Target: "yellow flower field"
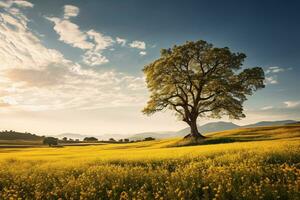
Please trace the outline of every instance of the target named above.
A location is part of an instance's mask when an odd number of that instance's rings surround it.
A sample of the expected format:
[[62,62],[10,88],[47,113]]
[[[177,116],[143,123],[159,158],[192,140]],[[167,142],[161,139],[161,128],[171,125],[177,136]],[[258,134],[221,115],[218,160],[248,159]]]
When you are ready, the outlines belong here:
[[[274,128],[274,133],[277,139],[248,141],[244,142],[239,141],[231,143],[180,147],[173,147],[180,139],[174,139],[124,144],[108,144],[89,146],[79,146],[59,148],[0,148],[0,199],[83,199],[217,199],[300,199],[300,133],[299,128],[293,132],[293,137],[287,137],[282,129],[282,137]],[[261,130],[260,134],[268,135],[267,130]],[[212,134],[211,137],[217,137],[219,134]]]

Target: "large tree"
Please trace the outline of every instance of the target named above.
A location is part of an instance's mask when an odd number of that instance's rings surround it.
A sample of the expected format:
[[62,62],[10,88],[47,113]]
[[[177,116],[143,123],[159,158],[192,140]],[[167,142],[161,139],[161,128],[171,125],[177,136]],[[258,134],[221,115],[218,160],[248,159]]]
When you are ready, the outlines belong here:
[[176,115],[190,126],[191,132],[187,137],[200,138],[205,137],[200,134],[197,128],[197,121],[198,117],[220,118],[224,115],[228,115],[231,119],[239,119],[245,117],[243,110],[243,102],[247,99],[246,95],[252,95],[257,89],[264,88],[264,72],[262,68],[258,67],[250,68],[242,70],[241,68],[246,55],[242,53],[234,53],[230,51],[228,47],[220,48],[215,47],[205,41],[202,40],[194,42],[187,42],[180,46],[175,46],[170,49],[162,49],[160,58],[144,67],[143,71],[146,77],[147,86],[151,94],[147,106],[143,109],[143,113],[150,115],[158,111],[161,111],[167,108],[175,111]]

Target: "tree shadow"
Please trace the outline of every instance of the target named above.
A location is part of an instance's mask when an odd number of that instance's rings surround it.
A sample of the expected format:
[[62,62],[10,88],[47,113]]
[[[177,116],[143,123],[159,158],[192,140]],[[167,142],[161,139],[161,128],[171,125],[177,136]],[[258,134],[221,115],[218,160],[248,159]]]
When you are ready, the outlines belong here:
[[187,139],[183,139],[179,141],[173,145],[171,146],[174,147],[195,146],[200,145],[204,145],[223,144],[239,142],[246,142],[261,141],[272,140],[276,140],[276,138],[272,138],[271,136],[261,135],[263,136],[244,137],[207,137],[204,139],[195,140]]

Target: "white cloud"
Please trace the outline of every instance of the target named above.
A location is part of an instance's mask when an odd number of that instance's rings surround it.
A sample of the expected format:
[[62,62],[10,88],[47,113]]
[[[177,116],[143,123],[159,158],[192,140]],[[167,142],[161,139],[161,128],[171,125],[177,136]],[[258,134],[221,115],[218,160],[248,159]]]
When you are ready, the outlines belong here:
[[54,23],[54,29],[59,36],[59,40],[64,42],[67,44],[71,45],[71,46],[83,49],[90,49],[94,47],[94,44],[86,40],[88,39],[87,35],[84,32],[80,31],[79,26],[73,23],[68,20],[61,19],[54,17],[47,17],[47,19]]
[[[64,18],[50,17],[45,18],[54,23],[54,28],[55,32],[59,35],[59,40],[73,47],[79,48],[85,51],[82,56],[82,61],[86,64],[91,66],[95,66],[104,64],[109,62],[108,58],[103,55],[103,50],[113,50],[113,48],[109,48],[116,42],[122,46],[126,46],[127,40],[123,38],[116,37],[116,41],[109,36],[103,34],[92,29],[87,31],[81,30],[78,25],[70,21],[70,17],[76,17],[79,12],[79,8],[71,5],[64,5]],[[146,49],[146,43],[142,41],[135,40],[129,44],[129,47],[144,50]],[[141,51],[139,53],[142,57],[148,53],[145,51]]]
[[266,70],[266,74],[275,73],[284,72],[285,70],[286,69],[276,66],[272,66],[274,67],[270,67]]
[[275,75],[273,76],[271,76],[265,77],[265,84],[267,85],[274,84],[278,84],[277,76]]
[[273,67],[268,67],[266,71],[264,72],[269,76],[266,76],[265,84],[278,84],[278,74],[282,72],[285,72],[287,70],[291,70],[291,68],[286,69],[281,67],[275,66],[271,66]]
[[144,56],[148,53],[146,51],[142,51],[138,53],[142,56]]
[[269,110],[275,108],[272,106],[264,106],[266,107],[262,107],[261,110]]
[[94,66],[104,64],[108,62],[110,61],[106,58],[106,57],[99,53],[94,51],[87,51],[83,56],[83,62],[87,64],[87,65]]
[[299,106],[300,105],[300,101],[285,101],[284,103],[287,108],[294,108]]
[[34,5],[31,3],[25,0],[7,0],[5,1],[1,1],[0,3],[0,7],[8,8],[13,9],[10,7],[16,6],[20,8],[28,8],[26,7],[32,8]]
[[125,46],[127,41],[126,39],[121,38],[117,37],[116,40],[116,42],[122,46]]
[[79,48],[85,51],[84,55],[82,57],[85,64],[92,66],[100,65],[108,62],[108,59],[102,55],[102,51],[113,45],[114,41],[111,37],[103,35],[103,34],[96,31],[92,29],[87,31],[82,31],[78,25],[70,21],[68,18],[77,16],[79,9],[76,7],[70,5],[65,7],[64,19],[59,18],[55,17],[47,17],[45,18],[54,23],[54,29],[59,36],[59,40],[74,47]]
[[94,40],[95,47],[93,48],[97,51],[106,49],[111,46],[114,42],[114,41],[111,37],[107,36],[104,36],[104,35],[100,33],[95,31],[96,30],[90,30],[87,32],[87,36],[88,35],[90,39]]
[[20,7],[28,7],[32,8],[34,5],[31,3],[25,0],[16,0],[11,2],[13,2],[13,3]]
[[129,44],[130,47],[144,50],[145,48],[146,50],[146,43],[142,41],[138,41],[136,40]]
[[78,16],[79,12],[79,8],[75,6],[71,5],[65,5],[64,8],[64,17],[65,19],[69,19],[70,17],[74,17]]
[[[103,71],[99,72],[92,69],[86,69],[73,61],[66,59],[62,53],[54,49],[47,49],[37,35],[28,28],[29,19],[19,10],[13,9],[13,3],[4,8],[0,15],[0,91],[0,105],[3,109],[32,110],[36,111],[41,110],[78,109],[90,109],[108,107],[143,104],[146,100],[146,91],[144,79],[140,77],[132,76],[114,71]],[[75,38],[71,38],[61,33],[62,39],[73,45],[77,46],[84,49],[86,62],[92,65],[96,65],[108,61],[102,56],[101,51],[109,46],[112,41],[99,33],[94,31],[84,32],[83,37],[78,27],[67,23],[67,30],[77,32],[71,34]],[[59,23],[65,20],[59,19],[55,19]],[[84,42],[85,36],[90,38]]]

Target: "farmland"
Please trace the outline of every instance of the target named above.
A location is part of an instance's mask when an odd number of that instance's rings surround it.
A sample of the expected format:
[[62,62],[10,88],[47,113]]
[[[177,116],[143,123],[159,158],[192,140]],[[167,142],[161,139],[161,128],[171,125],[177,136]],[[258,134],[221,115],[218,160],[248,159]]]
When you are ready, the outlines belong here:
[[68,146],[61,148],[48,148],[44,147],[28,148],[0,148],[0,199],[300,199],[300,125],[295,125],[240,129],[209,134],[208,142],[201,145],[178,147],[180,138],[123,144],[109,144],[85,146]]

